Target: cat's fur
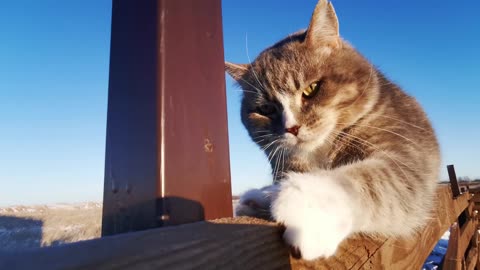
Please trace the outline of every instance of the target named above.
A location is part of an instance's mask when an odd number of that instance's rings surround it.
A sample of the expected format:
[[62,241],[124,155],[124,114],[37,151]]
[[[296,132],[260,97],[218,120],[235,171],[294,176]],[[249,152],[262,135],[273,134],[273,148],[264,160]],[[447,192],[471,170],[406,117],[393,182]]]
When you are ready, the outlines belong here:
[[[303,258],[311,259],[333,255],[340,242],[352,233],[359,232],[398,236],[408,236],[424,224],[428,218],[440,166],[439,148],[434,132],[425,114],[417,102],[385,77],[357,51],[339,37],[337,17],[332,5],[325,0],[320,0],[315,9],[308,29],[291,35],[264,51],[251,64],[238,64],[226,63],[226,71],[236,80],[243,90],[241,115],[242,121],[252,138],[267,154],[272,166],[275,184],[260,190],[252,190],[244,194],[236,211],[240,215],[270,217],[286,226],[284,238],[287,243],[299,249]],[[320,91],[311,99],[302,97],[302,90],[314,82],[321,83]],[[293,126],[300,126],[297,136],[285,130]]]

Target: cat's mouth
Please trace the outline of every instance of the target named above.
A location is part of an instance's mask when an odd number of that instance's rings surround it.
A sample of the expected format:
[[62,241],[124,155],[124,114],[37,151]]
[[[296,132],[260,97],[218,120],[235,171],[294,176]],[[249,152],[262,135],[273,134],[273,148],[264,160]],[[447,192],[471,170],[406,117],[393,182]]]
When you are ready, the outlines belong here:
[[284,143],[297,151],[302,152],[310,152],[314,151],[326,143],[328,136],[328,132],[309,132],[303,131],[305,132],[299,132],[298,136],[288,133],[284,133]]
[[312,138],[310,138],[304,135],[300,135],[300,134],[297,136],[294,135],[289,133],[285,133],[284,136],[285,143],[290,146],[296,148],[303,148],[311,144],[312,142]]

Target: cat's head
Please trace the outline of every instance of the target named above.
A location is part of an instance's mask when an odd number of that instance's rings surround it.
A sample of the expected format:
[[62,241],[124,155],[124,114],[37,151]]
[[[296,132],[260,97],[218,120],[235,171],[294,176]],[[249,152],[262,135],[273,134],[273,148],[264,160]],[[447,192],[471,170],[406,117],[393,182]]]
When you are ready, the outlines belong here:
[[226,62],[226,70],[238,83],[243,90],[242,107],[241,111],[242,121],[253,140],[269,153],[280,145],[285,149],[299,154],[312,152],[334,138],[338,131],[354,123],[371,109],[378,97],[377,74],[373,66],[349,45],[340,38],[337,18],[332,4],[325,0],[320,0],[315,9],[308,29],[291,35],[265,50],[251,64],[234,64]]

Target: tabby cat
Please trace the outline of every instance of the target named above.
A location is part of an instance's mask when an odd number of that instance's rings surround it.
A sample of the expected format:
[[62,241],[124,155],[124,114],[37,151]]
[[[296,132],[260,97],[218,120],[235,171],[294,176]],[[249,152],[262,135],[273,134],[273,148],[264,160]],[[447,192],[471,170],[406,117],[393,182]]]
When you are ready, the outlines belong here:
[[340,37],[337,18],[332,4],[325,0],[320,0],[316,6],[307,30],[292,34],[262,52],[251,64],[235,64],[226,62],[225,69],[238,83],[243,90],[241,114],[242,121],[252,139],[258,144],[267,155],[272,167],[274,180],[273,185],[248,191],[242,197],[236,211],[237,215],[246,215],[273,219],[285,226],[284,240],[300,251],[302,257],[309,260],[333,255],[340,243],[350,235],[358,232],[391,236],[409,236],[427,222],[438,177],[440,161],[439,148],[434,132],[424,112],[417,102],[389,80],[357,51]]

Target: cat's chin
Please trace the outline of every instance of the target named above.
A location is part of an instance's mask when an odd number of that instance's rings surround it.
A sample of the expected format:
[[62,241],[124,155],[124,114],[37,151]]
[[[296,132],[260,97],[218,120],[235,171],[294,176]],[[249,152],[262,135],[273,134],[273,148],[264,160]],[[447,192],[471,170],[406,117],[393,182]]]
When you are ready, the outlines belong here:
[[287,137],[291,137],[285,140],[286,144],[290,146],[293,150],[299,154],[306,154],[311,153],[315,151],[323,146],[325,142],[325,139],[320,137],[313,138],[303,137],[296,137],[292,135],[290,136],[285,136]]
[[300,139],[292,134],[288,133],[286,133],[282,136],[284,137],[284,142],[289,145],[297,145],[299,143]]

